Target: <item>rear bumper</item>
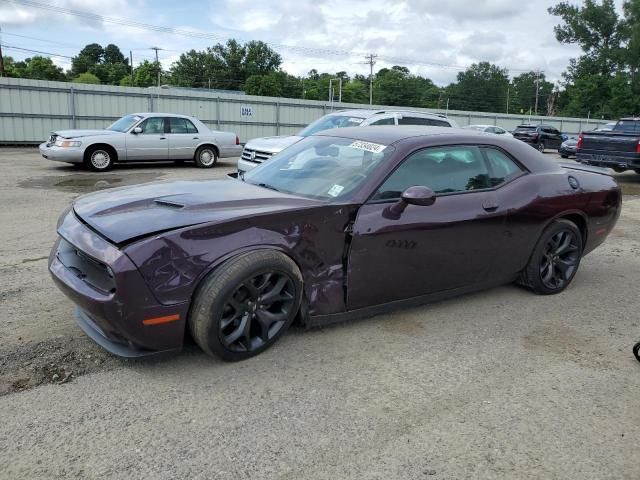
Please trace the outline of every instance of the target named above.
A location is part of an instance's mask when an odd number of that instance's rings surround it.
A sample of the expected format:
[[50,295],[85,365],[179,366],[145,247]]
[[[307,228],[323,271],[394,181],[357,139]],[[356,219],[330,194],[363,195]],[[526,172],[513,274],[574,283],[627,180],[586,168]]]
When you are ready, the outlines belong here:
[[53,145],[49,145],[46,143],[41,143],[39,147],[40,154],[45,158],[49,160],[73,163],[82,163],[84,158],[84,149],[81,147],[72,147],[64,148]]
[[[138,357],[179,350],[182,346],[189,302],[169,305],[164,305],[157,301],[133,263],[125,254],[87,228],[70,212],[64,219],[58,230],[60,237],[54,245],[49,258],[49,270],[55,284],[78,308],[78,324],[96,342],[113,354],[126,357]],[[84,271],[82,265],[83,261],[98,265],[110,276],[107,289],[101,286],[108,283],[92,281],[97,272],[89,267]],[[170,322],[153,323],[147,320],[167,317],[175,319]],[[80,259],[73,263],[68,260],[74,249]],[[70,254],[68,243],[73,247]]]
[[615,168],[640,169],[640,155],[634,153],[624,154],[613,152],[601,151],[596,151],[587,153],[579,150],[576,155],[576,159],[578,162],[590,165],[605,167]]
[[220,158],[238,157],[242,155],[243,145],[234,145],[230,146],[220,146]]

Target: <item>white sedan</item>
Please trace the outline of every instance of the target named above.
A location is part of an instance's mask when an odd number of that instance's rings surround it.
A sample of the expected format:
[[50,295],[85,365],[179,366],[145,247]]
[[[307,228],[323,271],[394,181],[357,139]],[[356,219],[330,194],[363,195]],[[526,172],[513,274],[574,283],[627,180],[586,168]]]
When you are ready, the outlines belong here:
[[512,134],[506,130],[500,127],[492,125],[483,125],[469,125],[462,128],[478,131],[500,135],[507,137],[512,137]]
[[110,169],[114,162],[141,161],[193,160],[198,167],[207,168],[214,166],[218,158],[239,157],[242,151],[239,138],[235,133],[211,130],[196,118],[188,116],[162,113],[138,113],[124,116],[103,130],[69,130],[53,131],[48,141],[39,146],[41,155],[46,159],[71,163],[82,164],[92,171],[104,171]]

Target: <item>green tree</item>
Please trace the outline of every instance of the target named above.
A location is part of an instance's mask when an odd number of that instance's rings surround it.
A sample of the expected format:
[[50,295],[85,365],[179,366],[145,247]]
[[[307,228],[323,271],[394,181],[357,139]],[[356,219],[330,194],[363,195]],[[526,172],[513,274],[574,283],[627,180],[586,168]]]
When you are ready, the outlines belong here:
[[282,71],[278,71],[260,75],[258,74],[250,76],[245,83],[244,90],[247,94],[253,95],[270,96],[290,98],[300,98],[302,93],[302,85],[301,80]]
[[100,79],[95,75],[89,72],[85,72],[80,74],[72,80],[73,83],[94,84],[100,84]]
[[638,53],[640,53],[640,0],[625,1],[623,5],[624,16],[620,18],[613,0],[586,0],[580,7],[564,1],[548,9],[549,13],[560,18],[562,23],[555,27],[556,39],[561,43],[579,45],[584,53],[578,59],[572,59],[564,75],[565,97],[561,103],[561,112],[566,115],[583,116],[611,117],[635,113],[640,101],[638,95],[640,88],[637,84]]
[[104,48],[97,43],[93,43],[84,47],[77,56],[72,59],[71,75],[75,77],[82,73],[88,72],[98,77],[103,84],[110,84],[117,85],[126,75],[130,74],[129,62],[115,44],[109,44]]
[[[192,50],[181,55],[179,59],[172,66],[170,72],[173,83],[180,86],[197,87],[208,87],[222,89],[241,90],[249,77],[256,75],[265,75],[278,71],[281,63],[281,57],[266,44],[259,41],[251,41],[245,44],[241,44],[235,40],[231,39],[225,44],[218,44],[203,51]],[[274,77],[266,81],[264,88],[268,90],[266,84],[276,85],[280,81]],[[253,89],[260,88],[255,78],[249,86]]]
[[466,70],[457,74],[457,83],[451,84],[446,90],[446,95],[450,100],[449,105],[450,109],[491,112],[500,112],[506,110],[506,97],[509,84],[508,71],[488,62],[482,62],[472,65]]
[[132,83],[132,86],[143,87],[156,86],[158,81],[158,74],[160,74],[161,80],[161,84],[164,78],[164,74],[160,62],[150,62],[147,60],[140,64],[134,69],[133,82],[131,82],[130,77],[124,77],[119,84],[126,86]]
[[66,77],[61,67],[56,66],[49,57],[35,56],[18,62],[13,63],[9,66],[5,65],[5,69],[9,72],[9,76],[24,78],[44,80],[63,81]]
[[[530,71],[517,76],[512,79],[509,94],[509,113],[515,113],[535,111],[536,97],[536,90],[538,90],[538,113],[549,114],[547,107],[548,102],[551,97],[554,90],[554,86],[552,82],[547,81],[544,73],[540,73],[539,78],[537,72]],[[539,79],[539,86],[535,85]]]

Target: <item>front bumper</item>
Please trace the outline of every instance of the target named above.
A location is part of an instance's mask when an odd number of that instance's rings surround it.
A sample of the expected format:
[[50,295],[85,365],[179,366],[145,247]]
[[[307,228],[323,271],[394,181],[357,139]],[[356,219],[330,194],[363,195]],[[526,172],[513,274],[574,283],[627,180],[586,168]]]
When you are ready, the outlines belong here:
[[258,163],[247,160],[240,158],[238,161],[237,168],[238,172],[246,172],[252,170],[262,164]]
[[82,163],[84,159],[84,149],[81,147],[60,147],[42,142],[39,146],[40,155],[49,160],[73,163]]
[[[136,267],[126,254],[90,230],[76,218],[75,213],[69,212],[63,220],[58,230],[60,236],[54,245],[49,258],[49,271],[58,288],[78,306],[78,323],[93,340],[115,355],[127,357],[139,357],[180,350],[183,343],[188,306],[188,302],[168,305],[161,304],[149,289]],[[169,322],[150,322],[149,319],[176,319]],[[98,278],[102,271],[104,278]]]
[[564,155],[571,156],[575,156],[576,154],[576,149],[572,149],[560,147],[558,150],[559,154]]

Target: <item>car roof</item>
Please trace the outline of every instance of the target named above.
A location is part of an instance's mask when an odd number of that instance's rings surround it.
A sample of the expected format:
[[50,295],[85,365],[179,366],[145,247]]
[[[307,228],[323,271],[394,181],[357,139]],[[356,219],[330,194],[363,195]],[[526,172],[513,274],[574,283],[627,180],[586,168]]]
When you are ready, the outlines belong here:
[[146,117],[155,117],[159,116],[166,117],[187,118],[192,119],[190,118],[195,118],[194,117],[187,115],[169,113],[155,112],[142,112],[138,113],[133,113],[129,115],[132,115]]
[[393,113],[419,115],[448,119],[445,115],[429,112],[400,109],[395,109],[354,109],[340,110],[329,113],[329,115],[338,116],[350,116],[362,118],[369,118],[375,115]]
[[[496,125],[482,124],[472,124],[464,127],[462,128],[479,127],[485,128],[490,127],[497,127],[497,126]],[[502,127],[498,127],[499,129],[500,128]]]
[[407,125],[405,126],[381,126],[349,127],[326,130],[316,133],[312,136],[327,136],[345,138],[349,138],[374,143],[380,143],[385,145],[389,145],[408,138],[441,135],[450,135],[455,134],[460,137],[473,138],[483,137],[488,134],[465,129],[447,127],[425,126],[415,126]]

